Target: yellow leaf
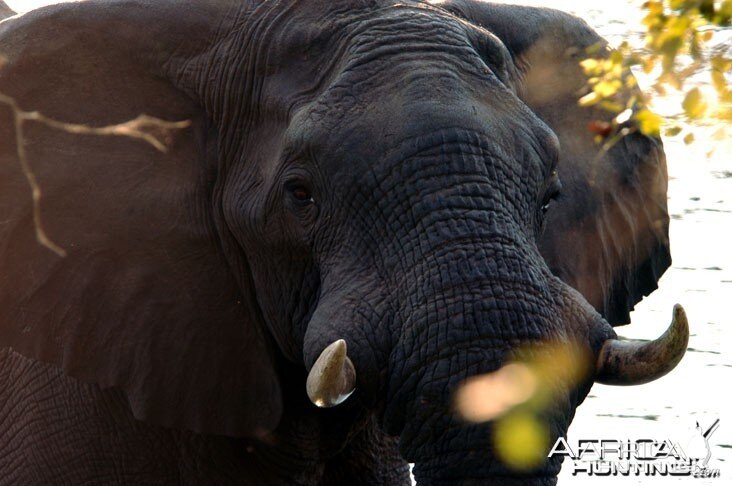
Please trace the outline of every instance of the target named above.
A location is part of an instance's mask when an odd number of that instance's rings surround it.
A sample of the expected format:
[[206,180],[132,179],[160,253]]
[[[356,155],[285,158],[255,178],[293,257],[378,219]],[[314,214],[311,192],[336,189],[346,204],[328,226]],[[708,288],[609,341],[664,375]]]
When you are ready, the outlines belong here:
[[712,71],[711,74],[712,81],[715,88],[718,93],[721,94],[727,89],[727,82],[725,77],[723,73],[719,71]]
[[718,14],[719,18],[716,22],[720,25],[728,24],[732,16],[732,0],[724,0],[718,10]]
[[515,470],[526,471],[539,465],[544,461],[549,445],[549,428],[533,414],[525,412],[514,412],[496,422],[494,430],[495,449],[498,456],[505,464]]
[[665,135],[669,137],[673,137],[679,134],[682,130],[682,128],[678,126],[672,126],[665,130]]
[[624,106],[618,103],[606,100],[604,100],[599,103],[600,107],[607,111],[614,113],[618,113],[624,111]]
[[622,63],[624,59],[623,55],[620,51],[616,50],[611,51],[610,60],[613,64],[622,64]]
[[708,106],[701,91],[697,88],[692,88],[686,95],[682,103],[682,106],[687,116],[692,119],[698,119],[702,117],[706,111]]
[[688,133],[683,139],[684,144],[688,145],[694,142],[694,136],[692,133]]
[[586,53],[591,56],[596,54],[599,52],[603,51],[605,48],[605,44],[601,42],[596,42],[585,49]]
[[599,65],[598,61],[596,59],[588,58],[580,62],[580,65],[583,69],[586,74],[594,74],[597,69]]
[[649,1],[643,6],[649,11],[649,15],[659,15],[663,13],[663,6],[661,2],[659,1]]
[[621,81],[617,80],[612,80],[610,81],[601,81],[593,87],[594,92],[598,94],[602,98],[608,98],[614,95],[622,86]]
[[712,64],[713,68],[718,70],[724,72],[732,71],[732,59],[719,56],[715,56],[712,60]]
[[720,109],[713,115],[716,119],[725,121],[729,123],[732,123],[732,109]]
[[647,109],[643,109],[637,113],[634,117],[639,124],[641,132],[647,135],[654,136],[659,136],[663,119],[658,115]]
[[684,6],[685,0],[669,0],[669,4],[670,8],[674,10],[678,10]]

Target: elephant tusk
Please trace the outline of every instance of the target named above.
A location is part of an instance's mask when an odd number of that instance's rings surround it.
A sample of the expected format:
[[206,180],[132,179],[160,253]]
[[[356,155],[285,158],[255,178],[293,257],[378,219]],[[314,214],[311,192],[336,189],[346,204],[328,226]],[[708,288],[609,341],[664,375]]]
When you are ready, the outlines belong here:
[[672,370],[681,360],[686,350],[689,338],[689,330],[687,318],[683,307],[678,304],[674,307],[672,322],[664,334],[654,341],[646,342],[611,339],[605,342],[598,356],[595,381],[600,383],[614,385],[637,385],[652,381],[663,376]]
[[341,339],[334,342],[324,349],[310,371],[306,383],[307,394],[311,401],[318,407],[325,408],[336,406],[346,400],[355,390],[356,374],[353,364],[347,355],[347,346],[345,340]]

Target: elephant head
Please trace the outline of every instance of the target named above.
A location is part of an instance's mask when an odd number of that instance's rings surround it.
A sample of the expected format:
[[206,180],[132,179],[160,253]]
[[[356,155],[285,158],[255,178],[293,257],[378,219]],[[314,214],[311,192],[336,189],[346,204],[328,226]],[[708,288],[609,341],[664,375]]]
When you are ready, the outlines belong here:
[[[558,32],[580,47],[600,39],[579,20],[550,10],[505,8],[477,2],[305,1],[93,0],[44,8],[0,25],[0,49],[7,62],[0,72],[0,91],[16,100],[16,112],[1,106],[0,190],[0,343],[28,357],[57,365],[71,378],[124,390],[133,414],[141,421],[236,437],[260,437],[277,428],[287,407],[283,397],[310,395],[313,413],[345,420],[339,409],[369,411],[389,435],[399,436],[399,449],[421,484],[495,477],[509,481],[517,475],[491,456],[491,424],[464,424],[451,411],[452,394],[466,378],[498,369],[522,345],[573,342],[595,358],[581,382],[565,389],[550,412],[551,434],[562,435],[594,380],[633,385],[668,373],[682,356],[689,333],[680,310],[667,336],[643,345],[618,341],[610,324],[592,306],[604,310],[607,292],[590,302],[552,272],[549,265],[583,291],[594,287],[623,293],[624,313],[649,286],[617,289],[616,278],[630,280],[657,248],[667,248],[663,228],[634,223],[631,238],[606,238],[613,225],[589,225],[588,214],[611,213],[633,194],[656,201],[665,193],[665,171],[659,141],[636,134],[609,153],[612,177],[600,193],[584,185],[597,149],[563,113],[579,113],[571,93],[545,93],[539,77],[578,76],[570,62],[542,63],[531,47],[543,36]],[[36,242],[33,201],[16,143],[18,109],[93,127],[119,123],[144,113],[168,120],[188,120],[191,127],[173,137],[167,154],[126,138],[75,134],[32,121],[24,123],[22,143],[27,164],[40,189],[40,214],[47,234],[67,253],[63,258]],[[607,273],[563,272],[578,254],[612,259]],[[523,480],[551,481],[560,464],[551,460]],[[590,206],[600,212],[572,215],[573,208]],[[562,177],[571,181],[558,203]],[[664,268],[659,256],[652,282]],[[622,206],[633,214],[645,209]]]

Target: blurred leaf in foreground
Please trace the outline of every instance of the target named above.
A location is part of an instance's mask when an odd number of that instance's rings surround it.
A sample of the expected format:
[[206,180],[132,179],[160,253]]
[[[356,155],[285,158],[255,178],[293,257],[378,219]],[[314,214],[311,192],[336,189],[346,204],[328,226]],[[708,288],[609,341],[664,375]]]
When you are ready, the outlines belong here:
[[465,381],[457,390],[454,403],[458,414],[463,420],[476,423],[494,421],[494,446],[498,457],[508,466],[516,470],[524,471],[539,466],[546,456],[550,440],[549,425],[544,418],[561,396],[586,378],[592,367],[588,352],[573,343],[560,342],[539,344],[516,351],[515,359],[495,372],[474,377]]

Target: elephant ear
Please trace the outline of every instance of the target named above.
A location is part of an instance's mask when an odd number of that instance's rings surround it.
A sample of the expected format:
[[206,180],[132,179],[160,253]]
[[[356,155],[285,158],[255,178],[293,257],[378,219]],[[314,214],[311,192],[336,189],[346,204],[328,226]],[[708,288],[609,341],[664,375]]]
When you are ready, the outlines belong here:
[[0,20],[2,20],[11,16],[15,15],[15,12],[7,6],[7,4],[1,0],[0,1]]
[[[206,72],[193,60],[204,60],[218,29],[224,25],[226,2],[162,1],[143,2],[90,1],[49,7],[0,23],[0,51],[6,62],[0,70],[0,92],[14,100],[15,110],[3,99],[0,109],[0,344],[28,357],[60,366],[67,375],[99,386],[122,388],[137,419],[157,424],[231,436],[254,436],[274,428],[280,419],[282,404],[270,340],[259,318],[245,258],[234,262],[224,257],[234,246],[218,209],[217,132],[196,100],[175,87],[187,74]],[[80,130],[39,121],[34,111],[52,119],[97,127],[123,123],[144,114],[171,121],[187,120],[190,126],[179,132],[150,127],[145,131],[169,146],[166,154],[145,141],[124,136],[134,125],[111,135],[72,133]],[[36,235],[41,224],[50,242],[42,246]],[[34,184],[40,199],[34,207]],[[180,76],[168,76],[167,68]]]
[[636,133],[625,137],[608,151],[602,152],[590,128],[595,120],[607,120],[612,115],[597,109],[579,107],[578,101],[584,92],[586,79],[579,65],[591,46],[605,46],[603,39],[583,21],[571,15],[550,9],[486,3],[469,0],[452,0],[443,5],[454,13],[487,29],[500,38],[512,55],[522,77],[519,95],[530,108],[552,128],[560,140],[561,148],[558,170],[563,186],[561,195],[548,214],[544,233],[539,240],[539,249],[554,273],[582,293],[593,306],[614,326],[630,322],[629,313],[642,298],[657,288],[657,282],[671,262],[668,234],[669,219],[666,202],[667,176],[665,157],[660,139]]

